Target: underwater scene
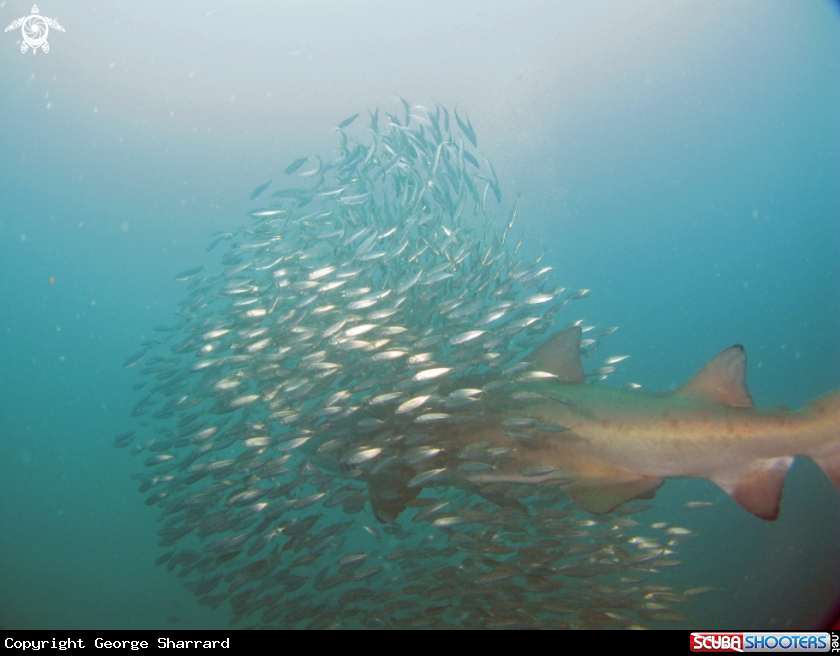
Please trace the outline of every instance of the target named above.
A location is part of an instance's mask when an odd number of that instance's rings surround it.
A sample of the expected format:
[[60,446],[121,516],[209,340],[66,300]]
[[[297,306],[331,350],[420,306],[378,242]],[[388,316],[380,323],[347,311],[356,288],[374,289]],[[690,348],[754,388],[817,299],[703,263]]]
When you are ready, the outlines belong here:
[[840,609],[840,7],[837,2],[475,1],[396,3],[383,0],[40,4],[0,1],[0,413],[0,627],[10,629],[601,629],[807,630],[829,627]]

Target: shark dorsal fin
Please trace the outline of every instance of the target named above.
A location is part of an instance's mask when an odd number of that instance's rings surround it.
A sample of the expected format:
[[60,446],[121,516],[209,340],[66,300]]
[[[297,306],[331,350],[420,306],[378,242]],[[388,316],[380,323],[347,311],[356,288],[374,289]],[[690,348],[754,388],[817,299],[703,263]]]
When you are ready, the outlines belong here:
[[580,327],[571,327],[556,334],[534,352],[528,360],[532,362],[536,369],[554,374],[558,377],[559,382],[566,383],[584,383],[585,375],[580,362],[580,345],[582,332]]
[[722,405],[736,407],[752,408],[754,404],[745,384],[746,356],[743,346],[737,345],[725,350],[711,360],[687,382],[677,389],[675,393],[683,396],[696,398]]

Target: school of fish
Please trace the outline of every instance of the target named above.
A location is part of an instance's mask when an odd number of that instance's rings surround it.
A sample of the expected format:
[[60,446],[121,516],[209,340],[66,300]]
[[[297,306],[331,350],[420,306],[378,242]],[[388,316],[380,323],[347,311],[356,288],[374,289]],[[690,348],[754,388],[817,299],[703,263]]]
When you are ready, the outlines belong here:
[[[550,477],[551,468],[537,466],[519,473],[543,481],[537,485],[481,484],[479,474],[496,469],[512,451],[482,441],[465,445],[444,438],[490,408],[528,398],[528,384],[551,377],[526,361],[558,324],[560,309],[590,292],[561,288],[540,258],[524,262],[512,240],[519,200],[503,209],[499,182],[491,163],[481,155],[470,119],[439,106],[431,109],[403,102],[395,113],[370,112],[369,129],[359,129],[356,114],[337,125],[339,144],[335,158],[301,157],[283,171],[297,185],[276,189],[238,230],[214,235],[207,251],[226,244],[217,273],[198,265],[175,276],[188,287],[174,326],[157,326],[162,338],[148,341],[123,364],[145,376],[134,387],[143,394],[131,413],[136,425],[113,440],[143,463],[135,477],[146,504],[160,510],[158,537],[164,551],[156,563],[177,574],[203,605],[229,608],[232,625],[247,628],[632,628],[675,626],[687,620],[679,606],[710,588],[674,589],[660,580],[679,563],[674,553],[692,530],[630,517],[651,507],[636,500],[595,517],[579,510],[563,491],[567,480]],[[506,418],[505,434],[525,444],[537,431],[560,433],[565,427]],[[581,358],[587,362],[613,327],[599,330],[576,321],[585,338],[580,343]],[[625,356],[614,356],[586,373],[592,383],[605,378]],[[269,181],[253,190],[251,201],[265,199]]]

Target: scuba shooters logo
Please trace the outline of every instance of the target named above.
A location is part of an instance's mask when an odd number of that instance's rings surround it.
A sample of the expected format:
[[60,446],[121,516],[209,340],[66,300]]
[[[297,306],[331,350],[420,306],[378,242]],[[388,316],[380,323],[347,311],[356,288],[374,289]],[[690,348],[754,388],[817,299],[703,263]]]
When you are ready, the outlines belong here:
[[49,53],[49,46],[47,39],[50,27],[62,32],[66,30],[55,20],[41,16],[37,5],[33,5],[30,15],[18,19],[12,22],[4,31],[7,32],[20,27],[23,40],[21,44],[21,52],[25,54],[30,47],[35,55],[39,47],[45,53]]
[[690,651],[695,652],[827,652],[831,650],[832,636],[827,632],[691,632],[690,637]]

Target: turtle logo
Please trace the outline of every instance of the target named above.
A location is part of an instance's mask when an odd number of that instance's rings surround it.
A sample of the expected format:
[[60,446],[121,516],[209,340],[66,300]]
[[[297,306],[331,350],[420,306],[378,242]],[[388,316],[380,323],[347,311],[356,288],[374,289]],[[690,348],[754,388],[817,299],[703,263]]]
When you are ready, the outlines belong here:
[[21,45],[21,52],[25,54],[31,46],[34,55],[40,47],[45,53],[49,53],[49,45],[47,41],[48,32],[50,27],[63,32],[66,30],[54,19],[46,18],[40,15],[37,5],[33,5],[32,11],[31,15],[20,18],[12,22],[5,30],[6,32],[21,27],[23,42]]

